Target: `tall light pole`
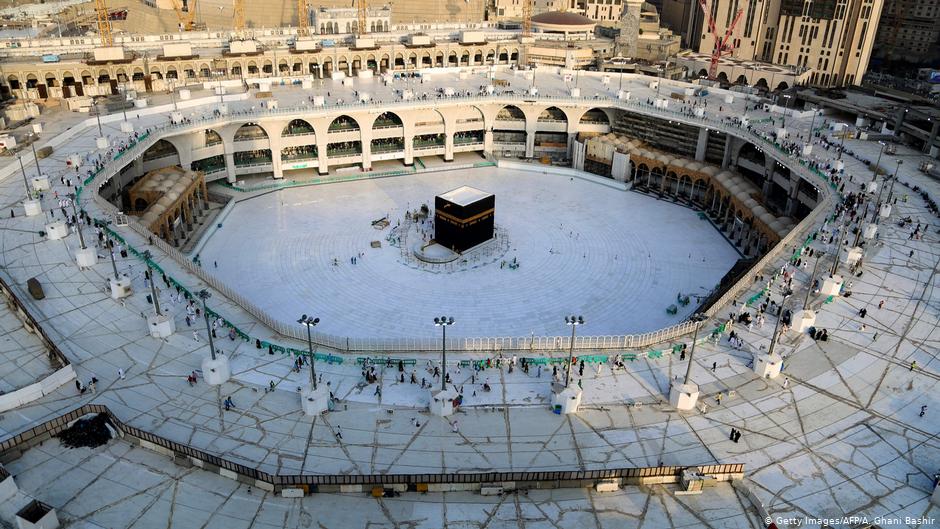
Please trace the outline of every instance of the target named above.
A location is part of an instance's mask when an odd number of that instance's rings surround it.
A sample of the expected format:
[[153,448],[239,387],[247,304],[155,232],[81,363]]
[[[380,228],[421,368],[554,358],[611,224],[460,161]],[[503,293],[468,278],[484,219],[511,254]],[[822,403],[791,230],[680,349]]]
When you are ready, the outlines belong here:
[[787,101],[784,107],[784,111],[782,115],[782,127],[780,128],[786,128],[786,122],[785,124],[786,114],[789,108],[789,104],[791,97],[791,95],[787,94],[782,94],[782,97],[786,99]]
[[76,229],[79,236],[81,249],[85,251],[86,246],[82,231],[82,224],[81,220],[78,215],[76,204],[78,198],[75,193],[71,193],[67,195],[70,200],[72,209],[76,224]]
[[773,354],[778,338],[778,332],[781,320],[783,319],[784,310],[784,306],[789,297],[792,295],[792,290],[783,296],[783,299],[779,305],[779,312],[776,324],[775,325],[770,345],[768,351],[768,356]]
[[[37,178],[42,176],[39,163],[37,152],[35,146],[35,140],[30,142],[30,143],[34,158],[35,166],[36,164]],[[35,135],[31,132],[28,137],[32,137]]]
[[567,363],[565,379],[565,388],[569,387],[570,381],[570,375],[573,359],[573,349],[575,341],[576,331],[577,326],[582,325],[585,323],[583,316],[565,316],[565,324],[571,326],[572,330],[571,338],[569,346],[569,353]]
[[886,142],[882,141],[878,142],[881,146],[877,160],[873,170],[873,176],[871,182],[875,182],[880,168],[880,162],[881,158],[886,146]]
[[803,311],[808,310],[810,293],[811,293],[816,276],[817,271],[819,263],[821,259],[822,255],[817,255],[814,266],[812,274],[808,283],[807,291],[804,298],[803,307]]
[[315,370],[315,358],[312,343],[311,328],[316,326],[320,322],[320,318],[313,318],[309,317],[304,313],[298,321],[298,322],[306,327],[308,346],[308,350],[310,355],[311,375],[311,381],[314,392],[317,390],[317,380]]
[[27,199],[31,199],[32,195],[31,188],[25,171],[25,167],[23,163],[22,158],[17,153],[16,157],[18,161],[21,168],[22,175],[24,179],[25,188]]
[[102,130],[102,128],[100,118],[100,109],[97,103],[94,104],[96,118],[97,122],[97,125],[99,133],[99,137],[104,137]]
[[160,316],[162,314],[159,303],[158,294],[155,284],[156,284],[154,277],[153,269],[151,268],[150,263],[153,256],[150,250],[145,250],[142,255],[145,261],[150,278],[150,282],[152,297],[156,315]]
[[811,122],[811,126],[809,132],[808,139],[808,143],[812,143],[812,138],[814,133],[814,129],[815,121],[820,109],[816,108],[817,109],[814,109],[813,117]]
[[705,314],[697,313],[690,318],[691,321],[695,322],[692,345],[691,349],[690,349],[688,365],[683,384],[688,385],[690,382],[691,371],[693,364],[693,358],[697,340],[697,336],[702,323],[708,318]]
[[119,276],[114,255],[114,244],[113,240],[109,237],[107,241],[106,245],[109,251],[110,259],[112,266],[115,281],[120,280]]
[[898,177],[898,173],[899,169],[903,162],[903,160],[897,160],[897,164],[895,172],[890,185],[888,198],[887,199],[887,203],[890,204],[893,197],[893,190],[894,184]]
[[205,289],[201,289],[196,295],[202,300],[204,320],[205,322],[207,332],[210,348],[211,360],[216,361],[216,356],[213,339],[209,322],[209,317],[205,301],[211,297],[211,293]]
[[840,256],[843,243],[848,225],[848,215],[846,215],[844,219],[837,244],[833,265],[830,271],[830,277],[834,276],[838,270]]
[[441,375],[442,390],[446,390],[446,328],[456,322],[453,317],[440,316],[442,317],[434,317],[434,325],[442,328],[442,346]]

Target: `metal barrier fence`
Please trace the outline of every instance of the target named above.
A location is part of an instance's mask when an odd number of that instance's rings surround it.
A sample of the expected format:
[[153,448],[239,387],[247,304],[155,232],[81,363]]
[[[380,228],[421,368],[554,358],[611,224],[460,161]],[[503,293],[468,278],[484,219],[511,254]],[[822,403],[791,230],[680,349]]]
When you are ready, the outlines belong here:
[[[187,457],[200,462],[204,469],[208,465],[234,473],[240,478],[268,484],[276,490],[287,487],[332,485],[453,484],[471,484],[501,482],[521,482],[584,481],[608,479],[631,479],[665,477],[678,477],[683,470],[693,467],[708,475],[744,474],[744,463],[709,465],[610,468],[590,470],[526,471],[456,473],[394,474],[369,474],[359,475],[337,474],[291,474],[287,475],[271,474],[165,438],[126,424],[116,417],[107,406],[98,404],[86,404],[0,442],[0,461],[11,461],[30,448],[55,436],[67,428],[70,423],[87,414],[105,414],[124,439],[143,441],[179,457]],[[4,470],[0,466],[0,478],[4,477]]]
[[25,305],[18,297],[15,292],[1,276],[0,278],[0,293],[5,296],[16,311],[25,319],[25,323],[37,334],[43,344],[46,348],[51,361],[57,362],[62,366],[66,366],[71,363],[58,347],[48,336],[43,328],[27,309]]
[[[751,278],[780,255],[795,240],[801,240],[833,203],[834,191],[824,176],[796,163],[774,143],[754,132],[707,117],[693,117],[678,112],[655,108],[634,100],[540,96],[493,95],[495,96],[457,97],[436,100],[437,104],[540,102],[598,107],[604,106],[682,122],[695,126],[705,126],[764,146],[767,154],[801,176],[822,183],[828,194],[816,208],[759,260],[742,279],[704,312],[712,318],[752,284]],[[127,163],[118,161],[136,158],[157,141],[161,132],[181,134],[227,123],[273,116],[307,116],[333,113],[341,108],[347,112],[350,107],[375,108],[376,102],[347,104],[339,107],[264,109],[196,119],[184,124],[170,124],[153,130],[128,149],[120,153],[96,175],[86,180],[85,185],[95,190],[94,201],[104,213],[112,215],[118,210],[96,192]],[[157,237],[134,219],[129,217],[129,228],[146,239],[152,238],[156,246],[172,258],[187,271],[244,309],[263,324],[280,335],[302,341],[307,337],[300,327],[274,319],[265,311],[189,259],[176,249]],[[648,347],[677,339],[693,332],[694,324],[686,321],[653,332],[615,336],[579,336],[574,345],[575,349],[632,349]],[[348,351],[431,351],[440,347],[440,341],[431,338],[361,339],[336,336],[313,332],[313,340],[317,345]],[[534,344],[568,347],[568,337],[512,338],[490,337],[456,339],[448,342],[448,348],[457,351],[506,351],[532,349]],[[383,110],[412,106],[413,102],[381,103]]]

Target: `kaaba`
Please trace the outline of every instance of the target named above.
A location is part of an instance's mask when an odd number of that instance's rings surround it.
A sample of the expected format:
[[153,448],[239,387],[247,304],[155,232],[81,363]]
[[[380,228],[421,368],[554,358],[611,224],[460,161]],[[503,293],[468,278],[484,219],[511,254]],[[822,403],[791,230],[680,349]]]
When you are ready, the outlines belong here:
[[435,242],[458,253],[463,252],[493,238],[494,232],[495,195],[467,186],[462,186],[435,197]]

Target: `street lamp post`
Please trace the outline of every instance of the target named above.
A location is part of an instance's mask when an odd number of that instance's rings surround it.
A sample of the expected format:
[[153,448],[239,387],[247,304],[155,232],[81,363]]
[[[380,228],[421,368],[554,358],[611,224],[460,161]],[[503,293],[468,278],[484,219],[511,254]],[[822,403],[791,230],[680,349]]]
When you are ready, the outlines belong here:
[[[33,155],[34,155],[34,162],[36,166],[37,177],[41,178],[42,175],[41,172],[37,152],[35,146],[35,140],[30,142]],[[34,134],[30,132],[29,137],[35,136]]]
[[317,381],[315,369],[315,358],[312,343],[311,328],[316,326],[320,322],[320,318],[313,318],[309,317],[304,313],[298,321],[298,322],[306,327],[308,346],[308,351],[310,355],[311,373],[311,381],[313,390],[317,391]]
[[114,256],[114,243],[112,238],[108,238],[107,243],[107,247],[109,251],[110,257],[111,262],[114,275],[114,280],[117,281],[120,279],[116,265],[116,262]]
[[86,246],[82,231],[82,224],[81,220],[78,215],[76,204],[78,198],[75,193],[71,193],[67,196],[70,200],[73,213],[73,217],[75,218],[76,230],[79,236],[81,249],[85,251]]
[[779,312],[778,317],[776,322],[768,351],[768,356],[773,355],[774,351],[779,335],[778,333],[781,320],[783,319],[785,304],[788,299],[792,294],[792,291],[783,296],[783,299],[779,305]]
[[103,133],[100,118],[100,109],[97,103],[94,104],[96,118],[97,122],[97,125],[99,133],[99,137],[104,137]]
[[32,198],[31,188],[25,171],[25,167],[23,163],[22,158],[17,153],[16,157],[18,161],[21,168],[22,175],[24,179],[26,194],[28,200]]
[[873,176],[871,182],[875,182],[880,168],[880,162],[881,158],[886,146],[886,142],[882,141],[877,142],[881,145],[881,149],[879,150],[879,154],[875,165],[873,169]]
[[689,359],[686,373],[684,379],[684,384],[687,385],[690,383],[691,371],[693,364],[693,358],[697,340],[697,336],[700,329],[701,325],[707,318],[704,314],[694,314],[690,319],[695,322],[692,345],[689,355]]
[[836,250],[835,257],[832,268],[830,271],[830,277],[834,276],[838,270],[840,256],[845,236],[846,231],[848,226],[848,216],[846,215],[841,228]]
[[453,317],[440,316],[442,317],[434,317],[434,325],[442,328],[442,345],[441,374],[441,378],[442,390],[446,390],[446,328],[456,322]]
[[583,316],[565,316],[565,324],[571,326],[572,330],[571,338],[569,346],[569,353],[567,363],[565,379],[565,387],[569,387],[570,381],[570,375],[573,359],[573,349],[575,341],[576,331],[577,326],[582,325],[585,323]]
[[789,108],[789,104],[791,97],[789,94],[782,94],[782,97],[786,99],[787,101],[784,107],[784,111],[782,115],[782,127],[780,127],[786,129],[786,122],[785,124],[786,114]]
[[893,190],[894,184],[898,177],[898,173],[899,169],[903,162],[903,160],[897,160],[896,169],[890,185],[888,198],[887,199],[887,203],[890,204],[892,200],[893,196]]
[[151,294],[155,310],[155,314],[158,316],[162,315],[159,303],[158,294],[155,284],[156,284],[153,270],[150,265],[151,260],[153,256],[150,250],[145,250],[142,255],[145,261],[150,278]]
[[205,322],[208,338],[210,348],[210,352],[212,361],[216,361],[216,356],[213,339],[209,322],[209,317],[206,304],[207,299],[211,298],[211,293],[205,289],[201,289],[196,295],[202,300],[204,320]]

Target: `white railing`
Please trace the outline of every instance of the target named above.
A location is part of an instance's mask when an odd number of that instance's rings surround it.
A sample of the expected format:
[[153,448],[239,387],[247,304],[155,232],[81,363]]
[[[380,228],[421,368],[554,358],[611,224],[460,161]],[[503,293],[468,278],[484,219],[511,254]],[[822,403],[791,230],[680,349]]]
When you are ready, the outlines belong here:
[[[782,154],[764,138],[753,132],[706,117],[693,117],[628,100],[542,96],[500,95],[496,96],[458,97],[438,99],[439,104],[476,102],[499,103],[527,100],[596,106],[600,104],[628,111],[634,111],[698,126],[702,125],[768,147],[763,151],[801,176],[820,183],[819,187],[826,190],[827,195],[812,212],[772,248],[749,272],[706,311],[709,316],[714,316],[752,284],[751,277],[781,255],[795,240],[802,240],[833,203],[836,194],[827,183],[787,155]],[[185,124],[169,124],[155,129],[145,139],[123,153],[118,160],[111,160],[87,187],[94,191],[94,202],[109,216],[118,210],[96,192],[131,160],[141,155],[159,139],[160,133],[178,134],[203,130],[207,124],[217,125],[257,119],[272,115],[326,114],[336,111],[348,112],[350,106],[386,109],[413,105],[413,102],[400,101],[396,103],[356,103],[313,110],[306,108],[265,109],[236,112],[223,116],[204,117]],[[241,307],[267,327],[284,336],[298,340],[307,339],[298,326],[274,319],[265,311],[204,269],[194,264],[178,250],[151,233],[134,218],[129,218],[129,228],[145,239],[151,238],[156,246],[189,272]],[[575,349],[637,349],[672,341],[691,333],[694,327],[693,322],[685,321],[669,327],[646,333],[611,336],[578,336],[574,344]],[[441,341],[430,338],[350,338],[314,333],[313,340],[321,346],[350,351],[419,351],[438,350]],[[498,337],[456,338],[447,341],[449,349],[462,351],[533,350],[550,350],[570,347],[570,337],[529,336],[525,337]]]

